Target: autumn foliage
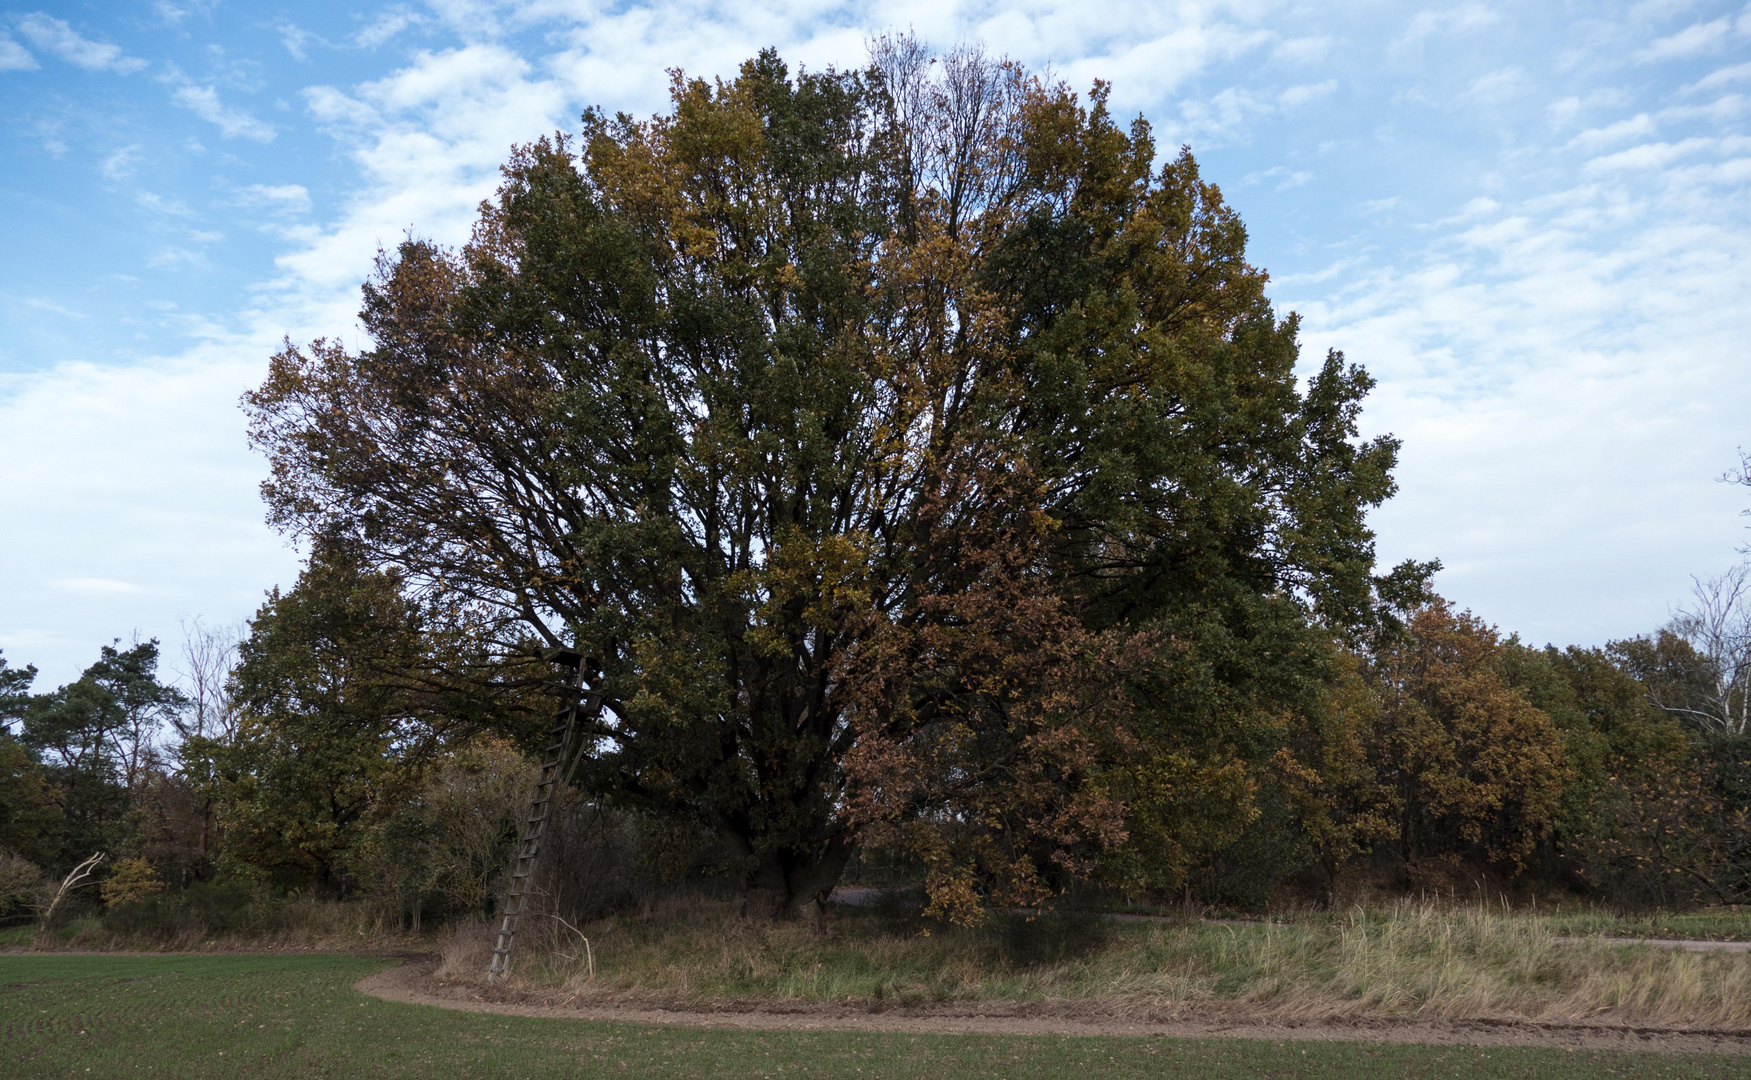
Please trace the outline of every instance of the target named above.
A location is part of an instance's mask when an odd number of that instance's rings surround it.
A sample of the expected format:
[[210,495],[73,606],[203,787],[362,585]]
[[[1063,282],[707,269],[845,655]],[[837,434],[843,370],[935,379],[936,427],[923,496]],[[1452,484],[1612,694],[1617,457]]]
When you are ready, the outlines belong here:
[[328,341],[282,352],[246,408],[274,474],[265,488],[276,522],[293,533],[341,539],[423,595],[469,611],[498,656],[574,642],[600,662],[609,715],[579,783],[604,800],[698,820],[744,866],[751,905],[796,910],[829,890],[859,845],[899,844],[925,863],[934,909],[972,919],[985,903],[1034,903],[1100,873],[1164,885],[1245,826],[1288,723],[1329,683],[1336,641],[1373,624],[1375,579],[1365,510],[1390,495],[1395,442],[1355,438],[1367,376],[1334,354],[1298,385],[1295,319],[1273,313],[1238,219],[1184,151],[1160,164],[1147,123],[1115,124],[1101,85],[1087,98],[970,50],[934,59],[911,38],[882,41],[866,71],[792,73],[770,52],[720,84],[675,77],[672,112],[645,122],[587,114],[581,136],[544,139],[516,151],[468,246],[454,252],[412,240],[384,258],[361,313],[374,344],[356,355]]
[[[675,75],[669,112],[643,121],[586,113],[581,130],[517,147],[460,249],[411,238],[382,256],[362,296],[366,347],[288,343],[245,403],[273,524],[310,545],[304,574],[257,611],[213,714],[155,682],[156,645],[108,651],[83,681],[42,696],[0,661],[0,721],[18,718],[22,740],[0,737],[0,842],[59,867],[100,841],[117,850],[116,903],[159,904],[151,882],[226,875],[261,888],[375,896],[407,920],[483,909],[501,881],[528,761],[559,698],[541,649],[578,648],[604,705],[574,779],[578,819],[681,837],[681,874],[708,864],[738,880],[750,915],[813,911],[848,869],[885,860],[924,885],[929,915],[972,923],[994,908],[1045,907],[1074,888],[1256,909],[1282,892],[1330,904],[1356,876],[1414,891],[1527,881],[1677,902],[1751,893],[1751,754],[1731,736],[1743,705],[1742,669],[1675,633],[1594,650],[1532,649],[1432,595],[1433,562],[1378,572],[1367,512],[1392,495],[1397,441],[1357,434],[1370,376],[1335,353],[1304,363],[1295,316],[1274,310],[1239,219],[1187,150],[1162,153],[1144,119],[1119,122],[1100,83],[1086,95],[970,49],[937,56],[905,37],[877,41],[866,69],[795,73],[769,51],[717,83]],[[130,764],[138,728],[164,714],[182,734],[175,763]],[[194,850],[145,862],[146,837],[180,830]]]
[[1406,633],[1372,655],[1366,674],[1380,701],[1379,720],[1369,747],[1386,803],[1395,813],[1399,847],[1412,869],[1426,859],[1480,861],[1522,869],[1554,827],[1569,776],[1561,735],[1548,716],[1502,678],[1502,645],[1493,630],[1468,613],[1456,613],[1439,601],[1413,614]]

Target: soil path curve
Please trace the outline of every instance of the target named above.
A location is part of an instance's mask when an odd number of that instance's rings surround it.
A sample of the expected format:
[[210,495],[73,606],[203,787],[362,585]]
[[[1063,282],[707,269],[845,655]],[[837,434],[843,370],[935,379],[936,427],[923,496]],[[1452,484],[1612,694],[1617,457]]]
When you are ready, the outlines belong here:
[[785,1031],[830,1031],[957,1035],[1090,1036],[1174,1038],[1226,1038],[1499,1046],[1553,1046],[1565,1048],[1751,1054],[1751,1032],[1489,1019],[1459,1021],[1407,1018],[1276,1017],[1240,1005],[1150,1013],[1130,1003],[1117,1006],[1094,1002],[986,1003],[876,1009],[868,1005],[797,1002],[716,1001],[685,1008],[548,991],[519,990],[439,981],[433,959],[411,958],[398,965],[360,980],[354,987],[362,993],[384,1000],[480,1013],[652,1025]]

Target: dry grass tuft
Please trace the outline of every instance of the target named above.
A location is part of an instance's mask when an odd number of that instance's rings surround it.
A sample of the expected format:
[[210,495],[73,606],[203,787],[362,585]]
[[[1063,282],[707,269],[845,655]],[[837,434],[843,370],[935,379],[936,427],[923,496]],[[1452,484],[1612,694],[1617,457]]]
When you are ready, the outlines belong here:
[[[1286,1018],[1424,1017],[1451,1020],[1501,1018],[1751,1030],[1751,957],[1592,941],[1562,944],[1547,919],[1486,909],[1418,903],[1282,922],[1222,924],[1172,919],[1119,923],[1091,915],[1048,915],[1040,919],[1004,918],[976,931],[939,927],[900,912],[841,911],[825,925],[755,923],[737,917],[734,904],[701,900],[664,904],[643,915],[615,917],[574,929],[558,926],[520,937],[515,980],[531,987],[563,988],[581,997],[615,997],[678,1004],[720,999],[867,1003],[875,1007],[943,1002],[1080,1002],[1114,1011],[1181,1009],[1223,1002],[1245,1004],[1250,1012]],[[479,982],[490,956],[492,927],[476,924],[458,931],[444,949],[442,979]]]
[[470,920],[456,924],[440,947],[441,962],[435,976],[445,982],[474,982],[482,980],[491,960],[497,924],[479,920]]

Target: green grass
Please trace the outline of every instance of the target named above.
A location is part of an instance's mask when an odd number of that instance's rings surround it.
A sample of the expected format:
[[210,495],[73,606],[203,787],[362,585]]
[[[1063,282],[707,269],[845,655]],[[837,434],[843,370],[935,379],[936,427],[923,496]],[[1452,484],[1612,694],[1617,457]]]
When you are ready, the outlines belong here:
[[21,1080],[45,1077],[309,1078],[594,1077],[734,1080],[935,1078],[1195,1078],[1199,1080],[1435,1077],[1573,1079],[1586,1077],[1683,1078],[1751,1077],[1751,1057],[1559,1050],[1246,1041],[711,1031],[466,1014],[379,1001],[351,990],[354,981],[382,967],[382,961],[336,956],[83,956],[28,954],[0,956],[0,1075]]

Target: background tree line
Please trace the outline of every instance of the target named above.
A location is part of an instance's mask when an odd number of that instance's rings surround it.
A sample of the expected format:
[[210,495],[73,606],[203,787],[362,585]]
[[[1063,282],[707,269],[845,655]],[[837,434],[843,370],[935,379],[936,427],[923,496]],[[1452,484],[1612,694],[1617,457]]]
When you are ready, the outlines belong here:
[[468,244],[456,251],[411,239],[381,257],[360,311],[371,347],[287,346],[243,405],[267,461],[269,518],[312,552],[298,584],[264,603],[230,662],[217,641],[189,660],[191,695],[158,681],[156,643],[110,649],[75,685],[31,696],[29,669],[8,674],[7,815],[18,855],[58,871],[100,844],[117,853],[111,896],[227,877],[264,888],[391,900],[412,917],[487,905],[515,828],[515,789],[557,697],[541,648],[577,647],[604,706],[574,780],[580,806],[633,821],[737,883],[750,915],[808,912],[850,871],[885,860],[924,887],[931,915],[966,921],[1083,887],[1255,907],[1276,893],[1334,902],[1358,873],[1444,892],[1485,877],[1647,901],[1729,900],[1744,894],[1746,797],[1744,575],[1713,582],[1667,631],[1596,650],[1530,649],[1432,595],[1433,562],[1378,569],[1366,513],[1394,493],[1395,439],[1359,439],[1357,417],[1373,380],[1336,352],[1298,378],[1297,320],[1272,309],[1239,220],[1187,151],[1161,155],[1146,121],[1116,122],[1100,83],[1086,97],[970,48],[938,55],[900,36],[875,41],[867,68],[794,73],[770,51],[716,84],[675,76],[671,112],[644,122],[587,112],[581,130],[516,149]]
[[[1634,907],[1751,901],[1751,734],[1701,707],[1711,702],[1737,709],[1751,621],[1736,572],[1699,586],[1694,602],[1660,632],[1596,648],[1531,648],[1438,600],[1407,613],[1401,628],[1339,654],[1318,717],[1286,717],[1234,781],[1247,789],[1242,809],[1172,823],[1182,841],[1151,868],[1144,849],[1052,879],[1052,889],[1092,886],[1170,902],[1257,910],[1273,903],[1332,904],[1397,890],[1465,895],[1480,885],[1555,899],[1565,895]],[[321,553],[291,590],[268,598],[240,644],[197,625],[180,664],[180,689],[160,678],[157,642],[108,647],[77,682],[32,695],[33,669],[0,666],[8,730],[0,739],[0,833],[8,919],[30,918],[45,873],[57,878],[96,850],[109,853],[92,896],[131,903],[228,882],[237,898],[257,892],[358,900],[399,925],[490,911],[499,891],[535,762],[512,737],[527,700],[463,723],[415,699],[436,658],[399,581]],[[647,818],[617,825],[559,859],[586,860],[595,893],[576,892],[573,912],[637,897],[639,887],[706,871],[733,885],[741,871],[692,820]],[[929,862],[889,851],[851,869],[924,881]],[[1696,620],[1722,602],[1737,650],[1718,654]],[[578,793],[573,814],[602,813],[602,801]]]

